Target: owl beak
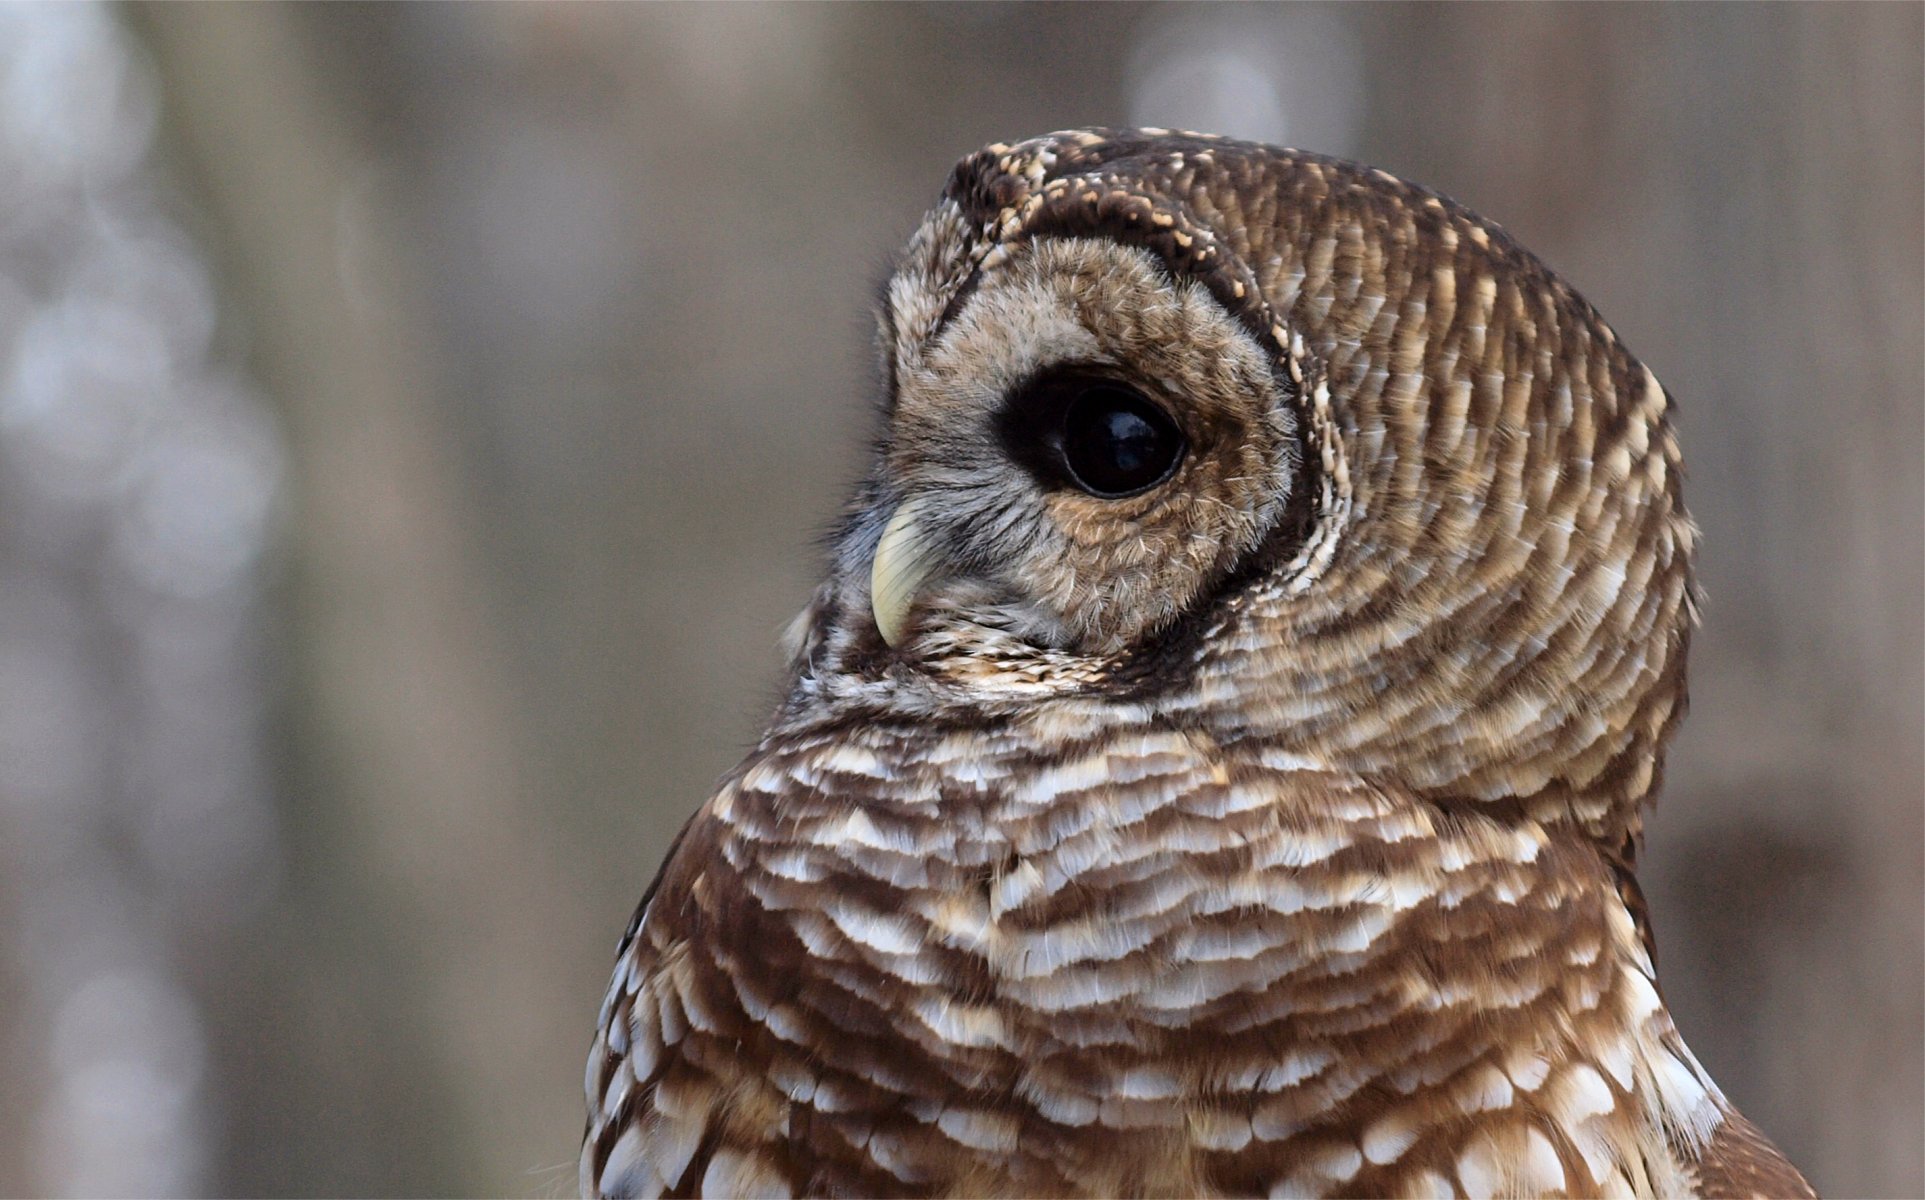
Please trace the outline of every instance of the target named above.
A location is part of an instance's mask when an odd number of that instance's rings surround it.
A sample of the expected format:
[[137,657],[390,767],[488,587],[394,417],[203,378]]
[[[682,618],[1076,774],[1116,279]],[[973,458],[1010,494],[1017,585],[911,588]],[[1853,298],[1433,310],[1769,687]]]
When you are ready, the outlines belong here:
[[898,506],[886,526],[874,554],[871,579],[871,603],[878,630],[891,647],[899,647],[906,637],[910,613],[916,597],[937,567],[938,555],[925,532],[918,524],[918,501],[909,499]]

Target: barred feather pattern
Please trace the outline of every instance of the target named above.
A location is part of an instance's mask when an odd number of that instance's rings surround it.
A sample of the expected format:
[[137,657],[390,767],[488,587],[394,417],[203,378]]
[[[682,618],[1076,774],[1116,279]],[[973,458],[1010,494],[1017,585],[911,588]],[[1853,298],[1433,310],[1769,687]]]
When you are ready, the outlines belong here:
[[1217,746],[1177,732],[954,731],[933,740],[918,726],[824,730],[760,752],[699,815],[622,956],[587,1080],[595,1112],[583,1188],[610,1194],[807,1195],[1680,1195],[1726,1109],[1658,1003],[1650,959],[1599,855],[1539,828],[1446,811],[1375,784],[1267,765],[1262,750]]
[[[1348,163],[1198,135],[1085,129],[966,158],[906,251],[886,295],[882,336],[890,383],[887,433],[820,592],[795,629],[793,686],[768,735],[686,828],[624,938],[588,1066],[584,1195],[1571,1195],[1811,1195],[1805,1180],[1725,1099],[1685,1047],[1662,1004],[1632,858],[1684,700],[1694,550],[1668,396],[1586,303],[1496,227],[1434,194]],[[1073,352],[1186,397],[1195,454],[1168,486],[1136,499],[1023,498],[1021,479],[965,469],[995,456],[975,435],[1000,388]],[[899,647],[879,637],[868,579],[885,523],[915,502],[959,580],[934,586]]]

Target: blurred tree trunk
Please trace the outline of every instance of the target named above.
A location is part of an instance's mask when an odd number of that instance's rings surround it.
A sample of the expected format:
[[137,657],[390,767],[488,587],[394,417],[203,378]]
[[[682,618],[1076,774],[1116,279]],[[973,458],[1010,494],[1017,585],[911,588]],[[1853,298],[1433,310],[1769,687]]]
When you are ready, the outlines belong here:
[[500,1193],[550,1189],[529,1171],[571,1173],[575,1129],[529,1127],[525,1089],[548,1063],[584,1052],[588,1012],[575,1042],[557,1044],[548,1015],[569,1002],[565,869],[524,785],[517,722],[473,544],[477,536],[437,387],[440,377],[418,315],[409,252],[386,222],[379,181],[317,78],[288,6],[150,5],[134,12],[159,67],[175,134],[205,197],[258,375],[280,405],[292,452],[294,513],[286,601],[294,650],[288,714],[291,886],[253,977],[208,998],[232,1107],[229,1186],[243,1193]]

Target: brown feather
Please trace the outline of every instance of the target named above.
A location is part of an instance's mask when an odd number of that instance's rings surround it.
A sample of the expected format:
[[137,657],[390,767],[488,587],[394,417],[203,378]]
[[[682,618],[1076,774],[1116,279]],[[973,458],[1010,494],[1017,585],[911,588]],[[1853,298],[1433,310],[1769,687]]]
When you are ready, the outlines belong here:
[[1728,1118],[1706,1148],[1696,1170],[1699,1194],[1709,1200],[1814,1200],[1817,1194],[1804,1177],[1750,1121],[1735,1113]]

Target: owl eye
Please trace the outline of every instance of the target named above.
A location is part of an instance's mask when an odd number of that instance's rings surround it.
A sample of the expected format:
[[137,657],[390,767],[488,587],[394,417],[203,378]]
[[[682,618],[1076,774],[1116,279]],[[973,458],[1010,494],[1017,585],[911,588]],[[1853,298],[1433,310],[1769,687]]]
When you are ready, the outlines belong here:
[[1171,417],[1132,388],[1106,383],[1087,387],[1073,397],[1064,412],[1061,434],[1061,455],[1071,481],[1094,496],[1113,498],[1136,494],[1166,479],[1181,457],[1185,441]]
[[1107,500],[1141,493],[1169,479],[1188,448],[1183,433],[1170,413],[1132,386],[1109,375],[1073,368],[1044,375],[1021,390],[1004,410],[999,424],[1008,452],[1047,485],[1068,486]]

